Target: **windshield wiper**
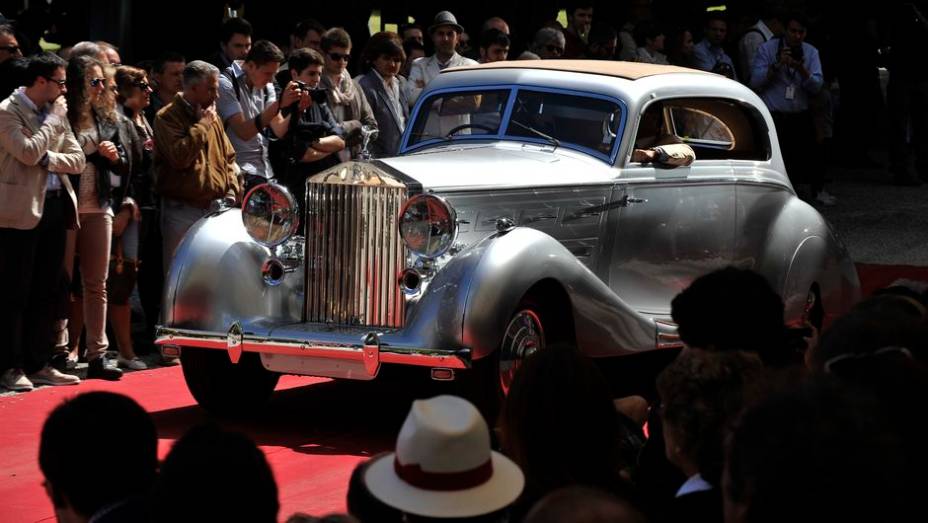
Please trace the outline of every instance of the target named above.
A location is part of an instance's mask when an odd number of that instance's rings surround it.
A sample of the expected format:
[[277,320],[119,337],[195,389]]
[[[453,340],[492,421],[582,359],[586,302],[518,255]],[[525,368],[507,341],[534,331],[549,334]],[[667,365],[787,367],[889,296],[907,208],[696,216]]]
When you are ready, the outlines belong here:
[[525,130],[530,132],[546,140],[552,145],[556,148],[559,147],[559,140],[532,127],[511,118],[510,124],[514,124],[520,127]]
[[445,141],[452,141],[452,137],[450,136],[433,135],[433,134],[422,132],[418,133],[411,133],[410,137],[418,139],[421,143],[425,139],[436,138]]

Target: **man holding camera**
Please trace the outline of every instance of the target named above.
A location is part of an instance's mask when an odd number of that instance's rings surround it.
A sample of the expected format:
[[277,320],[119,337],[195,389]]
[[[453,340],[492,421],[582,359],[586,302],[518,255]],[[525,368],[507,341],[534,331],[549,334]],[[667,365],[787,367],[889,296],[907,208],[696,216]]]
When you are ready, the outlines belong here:
[[823,83],[822,68],[818,50],[804,41],[806,34],[806,23],[796,14],[786,17],[785,34],[761,45],[754,60],[750,85],[761,97],[772,114],[776,128],[787,172],[797,190],[800,183],[810,183],[812,192],[810,196],[823,205],[834,205],[835,198],[824,191],[824,168],[821,151],[817,150],[815,126],[809,100],[821,90]]
[[321,54],[311,48],[301,48],[292,52],[288,61],[288,67],[297,97],[288,103],[286,96],[281,108],[288,118],[286,136],[275,145],[275,155],[284,172],[278,173],[280,180],[291,192],[302,206],[304,201],[306,177],[338,164],[340,160],[337,153],[345,148],[344,131],[335,118],[327,102],[327,90],[319,88],[325,62]]
[[222,72],[219,81],[219,95],[217,109],[236,154],[236,161],[244,177],[246,190],[273,177],[274,173],[269,160],[268,147],[270,140],[269,129],[278,137],[282,137],[287,133],[288,123],[281,113],[281,109],[298,101],[301,97],[298,86],[292,82],[285,87],[281,93],[282,99],[279,103],[272,82],[284,57],[278,47],[265,39],[254,43],[243,62],[235,62]]

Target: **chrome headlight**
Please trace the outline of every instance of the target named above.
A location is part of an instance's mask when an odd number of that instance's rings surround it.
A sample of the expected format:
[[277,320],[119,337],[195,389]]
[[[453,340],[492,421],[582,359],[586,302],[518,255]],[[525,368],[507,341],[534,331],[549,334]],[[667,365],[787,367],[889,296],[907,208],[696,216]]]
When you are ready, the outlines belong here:
[[406,202],[400,213],[399,226],[400,234],[408,249],[415,254],[429,258],[436,258],[448,251],[454,243],[458,232],[456,213],[447,201],[440,197],[428,194],[421,194],[413,197]]
[[242,207],[242,217],[245,228],[249,235],[257,242],[267,247],[272,248],[285,242],[298,230],[299,224],[298,207],[295,199],[285,187],[272,182],[268,182],[257,186],[250,190],[244,199]]

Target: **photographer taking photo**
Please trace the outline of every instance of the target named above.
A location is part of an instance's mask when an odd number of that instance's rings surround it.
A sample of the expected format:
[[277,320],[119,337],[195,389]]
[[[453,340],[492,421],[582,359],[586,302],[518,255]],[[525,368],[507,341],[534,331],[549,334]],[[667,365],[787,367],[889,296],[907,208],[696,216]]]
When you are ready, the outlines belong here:
[[[835,205],[836,199],[824,190],[824,151],[817,139],[814,117],[810,102],[821,90],[824,82],[819,52],[815,47],[805,42],[807,23],[802,15],[794,13],[785,16],[785,33],[780,37],[774,38],[759,47],[753,65],[750,85],[764,101],[771,113],[775,124],[787,172],[795,188],[812,202],[826,206]],[[810,185],[810,192],[806,193],[800,186],[806,184]]]
[[272,144],[278,178],[291,192],[302,207],[305,193],[305,178],[340,163],[337,153],[345,148],[344,131],[337,121],[328,105],[326,90],[318,88],[323,73],[324,59],[317,51],[309,48],[301,48],[292,52],[288,64],[292,81],[290,85],[295,85],[299,95],[298,99],[288,105],[282,105],[282,113],[289,118],[289,126],[284,138]]
[[290,127],[281,113],[282,108],[291,105],[300,99],[298,87],[291,82],[278,95],[272,84],[284,55],[273,43],[259,39],[251,48],[243,62],[236,61],[222,72],[219,79],[219,96],[216,107],[236,154],[236,160],[245,181],[245,193],[252,187],[274,177],[268,154],[268,147],[273,135],[282,138]]

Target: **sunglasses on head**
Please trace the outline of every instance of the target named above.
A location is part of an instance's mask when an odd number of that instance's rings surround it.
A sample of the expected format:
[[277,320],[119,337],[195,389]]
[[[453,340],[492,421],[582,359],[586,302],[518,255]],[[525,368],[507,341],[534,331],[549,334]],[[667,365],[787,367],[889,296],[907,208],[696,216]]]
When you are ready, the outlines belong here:
[[332,52],[334,53],[328,53],[329,58],[334,61],[346,61],[346,62],[350,60],[350,54],[344,54],[336,53]]
[[560,47],[553,45],[546,45],[546,48],[548,52],[555,54],[560,55],[563,53],[564,49]]
[[103,84],[107,80],[104,78],[92,78],[89,83],[91,87],[97,87]]
[[64,87],[66,83],[66,79],[61,79],[61,80],[49,77],[45,76],[47,77],[43,77],[48,81],[56,83],[59,87]]

